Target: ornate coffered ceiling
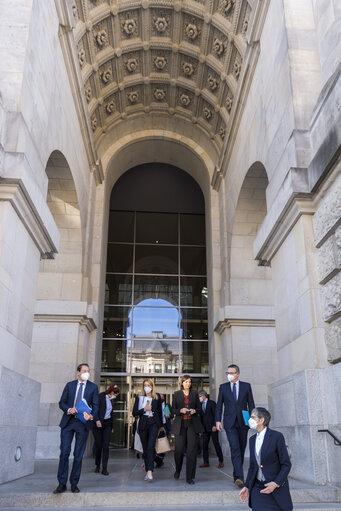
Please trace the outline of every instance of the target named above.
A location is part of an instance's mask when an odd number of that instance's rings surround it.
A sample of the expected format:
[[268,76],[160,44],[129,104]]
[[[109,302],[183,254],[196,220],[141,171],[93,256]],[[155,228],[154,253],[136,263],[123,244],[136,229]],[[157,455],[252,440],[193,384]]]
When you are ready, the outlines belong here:
[[74,36],[84,89],[84,93],[90,114],[91,126],[95,140],[109,129],[124,119],[134,118],[139,115],[156,114],[179,117],[197,125],[210,137],[219,151],[230,129],[229,121],[238,95],[239,83],[242,79],[244,58],[247,47],[246,37],[254,0],[125,0],[121,1],[103,0],[71,0],[71,9],[74,20]]

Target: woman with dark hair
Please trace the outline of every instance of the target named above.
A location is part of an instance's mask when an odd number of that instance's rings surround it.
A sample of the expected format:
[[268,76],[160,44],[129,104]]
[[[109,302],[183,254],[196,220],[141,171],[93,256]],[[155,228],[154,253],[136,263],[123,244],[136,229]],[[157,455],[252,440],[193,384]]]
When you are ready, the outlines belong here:
[[191,390],[191,376],[185,375],[180,378],[179,384],[181,388],[173,394],[172,411],[175,417],[172,427],[172,431],[175,436],[175,449],[174,456],[176,469],[174,475],[174,479],[179,479],[182,467],[185,450],[186,450],[186,480],[188,484],[194,484],[197,458],[199,434],[203,432],[203,427],[200,418],[200,414],[201,406],[198,394],[196,391]]
[[271,415],[265,408],[257,407],[252,412],[249,421],[250,428],[256,430],[257,434],[252,436],[249,441],[250,457],[250,464],[247,477],[244,488],[240,492],[240,497],[243,502],[248,500],[249,506],[253,511],[292,511],[293,507],[289,489],[288,476],[291,465],[283,434],[268,427],[271,419]]
[[145,379],[143,382],[143,386],[142,395],[137,395],[135,401],[133,411],[133,416],[139,418],[137,428],[141,441],[143,449],[143,455],[146,474],[144,479],[148,482],[153,481],[153,475],[155,452],[155,446],[157,437],[159,430],[162,426],[162,411],[160,395],[156,393],[153,380],[149,379]]
[[95,465],[96,463],[95,473],[99,473],[102,460],[102,475],[109,475],[107,468],[109,453],[109,445],[111,433],[113,432],[113,409],[112,400],[116,399],[119,394],[119,389],[117,385],[111,385],[107,390],[99,394],[99,408],[98,415],[95,422],[93,432],[95,443]]

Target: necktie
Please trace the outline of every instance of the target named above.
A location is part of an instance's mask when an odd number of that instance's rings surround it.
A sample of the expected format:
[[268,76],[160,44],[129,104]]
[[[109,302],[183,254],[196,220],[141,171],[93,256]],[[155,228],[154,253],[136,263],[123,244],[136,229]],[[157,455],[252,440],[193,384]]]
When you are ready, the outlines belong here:
[[75,401],[75,407],[77,407],[77,405],[82,398],[83,387],[84,383],[80,383],[78,387],[78,388]]
[[237,400],[237,394],[236,383],[233,383],[233,395],[236,402]]
[[206,412],[206,402],[205,400],[203,407],[203,410],[205,414]]

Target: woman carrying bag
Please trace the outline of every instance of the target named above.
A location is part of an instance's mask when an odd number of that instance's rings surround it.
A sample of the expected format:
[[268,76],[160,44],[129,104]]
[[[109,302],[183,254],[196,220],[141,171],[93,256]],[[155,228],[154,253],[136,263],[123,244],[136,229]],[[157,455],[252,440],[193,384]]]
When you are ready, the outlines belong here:
[[191,390],[191,376],[185,375],[180,378],[180,384],[181,390],[174,392],[173,397],[172,410],[175,417],[172,427],[172,431],[175,435],[175,451],[174,455],[176,470],[174,474],[174,479],[179,479],[185,451],[186,449],[186,480],[188,484],[194,484],[197,458],[199,436],[204,430],[200,418],[201,405],[197,391]]
[[133,417],[139,417],[137,429],[143,448],[143,455],[145,466],[146,475],[144,479],[150,483],[153,479],[153,475],[155,452],[155,445],[159,430],[162,426],[162,412],[160,396],[155,392],[153,380],[147,378],[143,383],[143,388],[142,395],[136,397],[133,410]]

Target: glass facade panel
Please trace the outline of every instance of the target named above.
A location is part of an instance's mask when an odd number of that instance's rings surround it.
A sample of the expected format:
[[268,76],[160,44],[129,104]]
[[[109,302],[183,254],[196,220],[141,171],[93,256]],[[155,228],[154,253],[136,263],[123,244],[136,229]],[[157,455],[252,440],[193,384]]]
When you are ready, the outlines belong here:
[[180,214],[180,244],[185,245],[201,245],[205,246],[205,215]]
[[178,277],[159,276],[151,275],[146,276],[136,275],[134,281],[134,304],[138,304],[145,300],[150,298],[155,299],[161,299],[169,302],[173,305],[178,305],[179,301],[179,296]]
[[207,313],[207,309],[201,308],[182,308],[180,313],[181,315],[181,324],[180,324],[182,339],[201,339],[205,340],[208,339],[208,328]]
[[[179,339],[179,311],[177,307],[149,307],[140,306],[134,307],[133,314],[133,338],[146,338]],[[143,302],[143,304],[150,305],[154,303],[157,305],[169,305],[169,302],[162,300],[156,300],[150,299]]]
[[180,277],[180,306],[207,307],[207,279],[199,277]]
[[180,275],[206,275],[206,249],[203,247],[180,247]]
[[128,273],[133,273],[133,245],[126,245],[110,243],[108,244],[107,259],[107,272]]
[[134,212],[116,211],[111,210],[109,214],[109,227],[108,242],[128,242],[132,243],[134,240]]
[[118,339],[103,339],[102,344],[102,357],[101,372],[126,372],[128,369],[128,351],[127,346],[128,342],[125,338],[124,340]]
[[183,353],[183,357],[182,372],[187,373],[208,373],[208,342],[203,341],[203,342],[184,341],[182,344]]
[[158,213],[152,213],[138,212],[136,215],[136,243],[153,243],[178,244],[178,217],[176,214]]
[[131,328],[130,330],[131,322],[131,307],[105,306],[104,311],[103,338],[126,338],[130,336]]
[[150,245],[136,245],[135,252],[135,273],[162,274],[178,274],[178,248],[170,246]]
[[179,373],[179,341],[169,341],[168,339],[156,338],[150,339],[141,339],[132,341],[131,354],[131,369],[132,373],[143,373],[147,374],[154,373],[158,373],[162,374],[167,373]]
[[122,274],[107,274],[106,278],[105,299],[106,304],[130,305],[132,302],[132,275]]

